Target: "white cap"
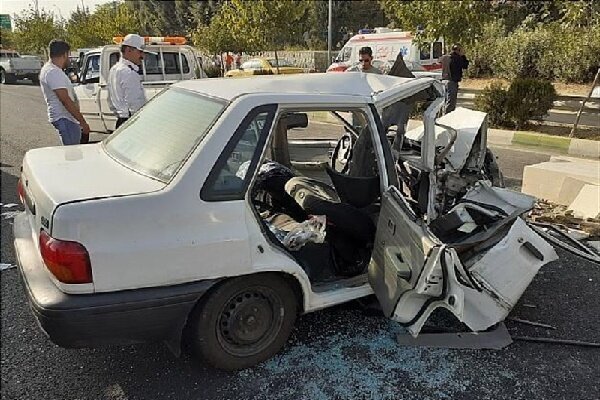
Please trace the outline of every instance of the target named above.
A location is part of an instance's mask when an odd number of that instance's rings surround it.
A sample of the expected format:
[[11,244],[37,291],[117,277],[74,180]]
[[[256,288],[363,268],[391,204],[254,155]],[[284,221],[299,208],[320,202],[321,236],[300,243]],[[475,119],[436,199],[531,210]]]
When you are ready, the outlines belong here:
[[147,53],[156,54],[156,53],[149,51],[145,50],[145,43],[144,38],[137,34],[127,34],[120,45],[124,45],[132,47],[145,52]]

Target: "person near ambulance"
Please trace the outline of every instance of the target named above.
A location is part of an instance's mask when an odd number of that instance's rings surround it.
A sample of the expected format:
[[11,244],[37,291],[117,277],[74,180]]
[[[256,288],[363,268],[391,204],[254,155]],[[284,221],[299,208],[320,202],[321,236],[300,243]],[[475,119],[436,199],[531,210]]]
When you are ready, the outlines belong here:
[[446,108],[446,112],[450,112],[455,110],[457,101],[457,96],[459,87],[459,83],[462,79],[463,74],[463,70],[467,69],[470,61],[467,59],[462,46],[458,44],[453,44],[451,53],[441,57],[442,71],[442,79],[446,84],[447,89]]
[[123,40],[121,44],[121,59],[109,70],[108,85],[108,92],[110,108],[116,114],[117,118],[116,128],[120,127],[127,120],[145,104],[147,100],[143,89],[141,77],[139,73],[144,57],[144,53],[152,53],[145,50],[145,42],[143,38],[136,34],[128,34]]
[[369,47],[362,47],[359,51],[359,64],[347,69],[347,72],[355,72],[357,71],[365,73],[382,74],[380,70],[372,65],[373,56],[372,53],[372,49]]
[[57,130],[63,145],[73,145],[83,143],[88,143],[90,128],[80,112],[76,96],[71,82],[63,70],[69,65],[69,57],[70,47],[68,43],[62,40],[53,39],[49,44],[49,50],[50,58],[40,71],[40,84],[43,95],[46,102],[49,121]]

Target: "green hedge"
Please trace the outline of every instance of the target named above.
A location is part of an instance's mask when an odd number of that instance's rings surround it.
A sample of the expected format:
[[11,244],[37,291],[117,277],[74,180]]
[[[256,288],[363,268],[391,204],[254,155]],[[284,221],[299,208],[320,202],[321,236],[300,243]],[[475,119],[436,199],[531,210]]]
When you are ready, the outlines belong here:
[[557,94],[553,86],[549,81],[529,78],[519,79],[514,80],[508,88],[499,83],[495,82],[483,90],[475,99],[475,107],[479,110],[486,112],[489,120],[492,125],[508,127],[513,127],[520,129],[526,126],[529,120],[541,120],[548,112],[551,108],[557,96]]
[[595,73],[600,64],[600,25],[584,29],[564,28],[558,23],[538,25],[533,28],[523,26],[506,35],[504,26],[497,21],[486,25],[482,35],[468,54],[471,59],[471,63],[468,72],[469,77],[493,77],[510,79],[523,78],[533,78],[571,82],[592,82]]

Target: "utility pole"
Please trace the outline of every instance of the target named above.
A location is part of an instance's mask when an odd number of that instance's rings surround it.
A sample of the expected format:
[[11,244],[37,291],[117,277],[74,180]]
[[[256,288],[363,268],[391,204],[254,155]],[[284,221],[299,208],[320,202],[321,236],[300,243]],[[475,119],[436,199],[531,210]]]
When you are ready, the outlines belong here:
[[39,13],[38,0],[33,0],[34,4],[35,12],[36,12],[36,16],[38,16],[39,18]]
[[328,7],[328,64],[332,62],[332,0],[329,0]]

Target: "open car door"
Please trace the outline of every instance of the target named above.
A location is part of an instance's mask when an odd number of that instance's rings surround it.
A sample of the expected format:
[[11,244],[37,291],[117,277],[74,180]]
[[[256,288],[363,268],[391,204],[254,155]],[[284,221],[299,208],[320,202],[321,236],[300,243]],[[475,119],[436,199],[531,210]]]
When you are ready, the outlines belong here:
[[369,267],[369,280],[386,316],[406,326],[410,333],[416,336],[431,313],[438,307],[444,307],[474,331],[482,331],[505,319],[541,266],[557,258],[553,248],[521,219],[520,215],[534,204],[530,196],[478,182],[464,197],[438,224],[427,225],[423,219],[415,214],[397,187],[390,187],[383,195],[373,252]]

